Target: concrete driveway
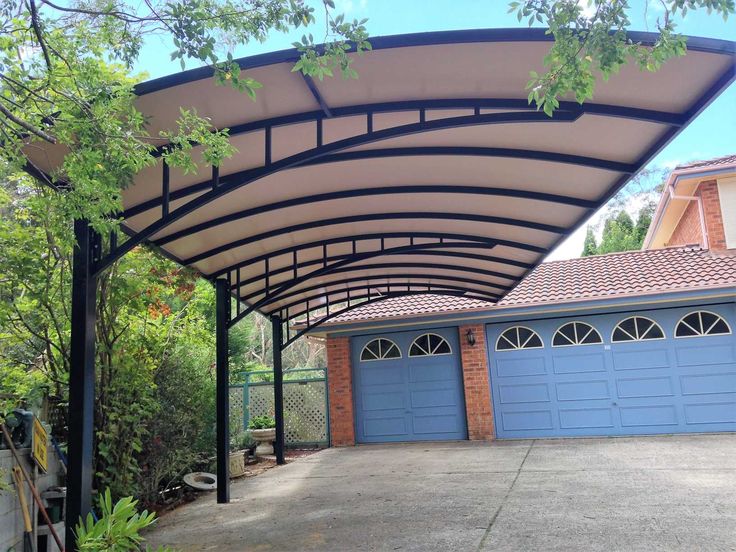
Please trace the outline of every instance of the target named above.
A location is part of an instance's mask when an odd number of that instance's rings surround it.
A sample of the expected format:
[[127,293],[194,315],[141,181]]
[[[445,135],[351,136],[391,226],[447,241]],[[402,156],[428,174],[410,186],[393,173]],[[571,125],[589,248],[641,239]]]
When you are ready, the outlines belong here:
[[343,449],[330,449],[232,485],[232,504],[219,506],[210,495],[165,516],[149,535],[150,544],[171,544],[183,550],[253,551],[324,550],[464,550],[518,551],[523,550],[667,550],[736,550],[736,434],[626,438],[513,441],[489,443],[456,442],[366,446]]

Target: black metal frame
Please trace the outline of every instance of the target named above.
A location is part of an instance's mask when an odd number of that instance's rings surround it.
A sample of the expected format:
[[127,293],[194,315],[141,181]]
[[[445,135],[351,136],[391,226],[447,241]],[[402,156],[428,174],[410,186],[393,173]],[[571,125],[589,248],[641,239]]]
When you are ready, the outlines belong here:
[[[736,66],[732,65],[683,114],[589,103],[582,106],[565,101],[552,119],[531,110],[524,100],[496,98],[413,100],[330,108],[311,79],[304,80],[320,109],[233,126],[231,135],[253,132],[264,133],[263,166],[223,176],[214,167],[210,179],[172,191],[168,166],[162,165],[160,196],[127,209],[121,216],[125,220],[154,208],[160,209],[161,218],[137,233],[124,226],[129,239],[119,245],[113,235],[103,256],[102,239],[92,231],[86,221],[75,221],[76,246],[74,250],[70,387],[70,428],[67,516],[67,542],[73,550],[75,520],[90,511],[92,473],[96,299],[97,276],[136,245],[146,242],[163,245],[176,239],[176,233],[160,236],[171,224],[239,188],[280,171],[317,164],[406,156],[459,156],[498,157],[564,163],[621,174],[606,193],[594,201],[528,194],[526,198],[574,205],[586,209],[572,228],[534,226],[560,235],[549,248],[486,238],[486,246],[510,246],[541,254],[556,246],[565,236],[579,227],[595,209],[604,203],[667,144],[723,90],[736,78]],[[635,119],[666,127],[660,139],[631,164],[558,152],[486,147],[397,147],[354,151],[355,147],[417,133],[489,124],[572,122],[585,114]],[[352,286],[350,278],[328,282],[331,292],[318,296],[325,301],[309,308],[317,296],[310,296],[306,309],[288,313],[296,304],[283,305],[265,313],[271,316],[274,335],[274,372],[277,413],[277,458],[283,463],[283,432],[281,351],[307,332],[357,307],[390,298],[431,293],[466,296],[493,302],[492,296],[458,279],[443,284],[439,276],[422,275],[426,283],[416,281],[400,284],[389,282]],[[228,502],[227,454],[228,446],[228,328],[242,311],[238,300],[235,319],[231,312],[231,290],[241,291],[240,269],[254,259],[248,259],[205,276],[216,284],[217,310],[218,502]],[[370,39],[373,49],[440,44],[528,41],[548,42],[554,39],[542,29],[504,29],[427,33]],[[475,190],[470,188],[429,186],[405,186],[403,191],[375,188],[313,195],[252,209],[212,220],[179,232],[181,236],[284,207],[343,198],[396,193],[478,193],[504,195],[504,190]],[[272,160],[272,129],[280,126],[314,121],[316,147],[282,159]],[[357,269],[338,256],[328,257],[326,249],[329,244],[403,236],[411,239],[442,237],[432,232],[375,232],[358,236],[332,238],[316,244],[324,247],[323,268],[333,274]],[[331,117],[365,115],[366,133],[327,144],[323,144],[323,121]],[[138,85],[136,93],[145,94],[211,76],[212,68],[202,68]],[[419,122],[377,131],[372,126],[374,114],[416,110]],[[296,60],[300,52],[291,50],[237,60],[243,69]],[[692,50],[733,56],[736,50],[733,42],[691,38],[687,46]],[[280,254],[292,253],[294,280],[298,279],[299,264],[298,252],[315,245],[301,244],[254,258],[268,264]],[[452,108],[473,110],[471,115],[426,121],[427,110]],[[432,255],[482,259],[471,252],[433,249]],[[654,33],[629,33],[632,40],[647,45],[658,40]],[[534,264],[485,255],[507,264],[528,270]],[[307,320],[293,336],[289,328],[289,322],[305,315]],[[445,234],[443,238],[482,242],[482,237]],[[171,202],[195,194],[202,194],[172,211]],[[482,109],[509,109],[515,112],[482,114]],[[42,178],[61,190],[70,184]],[[267,275],[264,295],[273,297]],[[194,261],[178,259],[165,250],[161,251],[181,264]],[[347,306],[331,303],[347,295]],[[282,300],[288,288],[278,283]],[[498,217],[482,221],[503,224]],[[417,248],[404,254],[426,254]],[[417,213],[399,213],[407,218],[415,218]],[[378,213],[373,220],[384,220]],[[322,312],[313,320],[313,312]],[[29,173],[39,173],[30,166]]]

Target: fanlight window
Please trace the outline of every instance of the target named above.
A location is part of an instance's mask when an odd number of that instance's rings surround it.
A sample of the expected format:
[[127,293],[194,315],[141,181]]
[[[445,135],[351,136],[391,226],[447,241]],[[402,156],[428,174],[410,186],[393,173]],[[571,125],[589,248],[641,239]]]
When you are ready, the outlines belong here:
[[714,313],[706,311],[696,311],[685,316],[678,322],[675,332],[675,337],[697,337],[701,336],[731,334],[731,330],[727,322],[720,316]]
[[654,321],[645,317],[633,316],[623,320],[617,324],[612,333],[612,342],[619,342],[638,341],[664,339],[664,333],[661,327]]
[[554,347],[600,344],[603,342],[601,335],[594,327],[586,323],[577,321],[565,324],[559,328],[553,336],[552,345]]
[[412,357],[426,356],[445,355],[451,354],[451,349],[449,343],[442,337],[436,334],[430,334],[424,334],[416,338],[412,343],[409,350],[409,356]]
[[526,349],[543,348],[543,343],[539,335],[534,331],[528,328],[521,326],[515,326],[504,331],[497,339],[496,346],[496,351]]
[[400,350],[394,342],[388,339],[378,338],[371,341],[365,345],[361,353],[360,360],[363,361],[369,361],[393,359],[401,358]]

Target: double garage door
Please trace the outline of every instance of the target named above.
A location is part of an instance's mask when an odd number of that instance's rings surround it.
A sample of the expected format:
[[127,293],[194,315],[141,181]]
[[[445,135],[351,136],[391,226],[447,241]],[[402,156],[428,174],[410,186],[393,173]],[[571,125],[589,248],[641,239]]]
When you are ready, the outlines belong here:
[[426,332],[410,332],[356,337],[351,340],[354,375],[355,428],[357,441],[363,443],[467,439],[463,389],[456,328]]
[[717,305],[700,308],[670,309],[491,325],[487,327],[493,400],[497,438],[621,435],[692,432],[736,431],[736,358],[732,333],[733,305]]

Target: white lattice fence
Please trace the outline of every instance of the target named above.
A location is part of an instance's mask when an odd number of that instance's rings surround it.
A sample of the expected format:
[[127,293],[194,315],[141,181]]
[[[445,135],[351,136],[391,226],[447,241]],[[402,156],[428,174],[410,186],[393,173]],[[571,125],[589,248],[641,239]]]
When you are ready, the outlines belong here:
[[[326,381],[322,379],[316,380],[288,381],[284,382],[284,400],[285,440],[287,444],[312,443],[328,444],[327,409],[327,396]],[[274,408],[273,383],[260,382],[247,384],[248,401],[246,417],[243,416],[243,395],[241,386],[231,388],[231,425],[236,417],[240,420],[238,427],[242,427],[243,420],[256,416],[263,415],[274,416]]]
[[236,435],[240,433],[244,430],[244,391],[242,386],[232,386],[229,390],[230,416],[230,431],[232,435]]

